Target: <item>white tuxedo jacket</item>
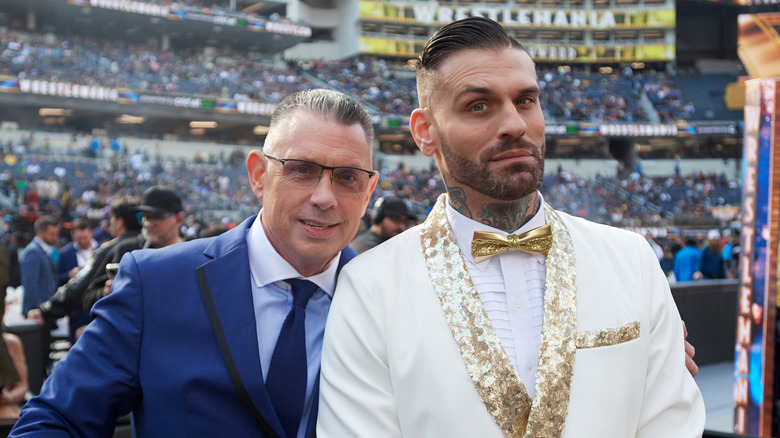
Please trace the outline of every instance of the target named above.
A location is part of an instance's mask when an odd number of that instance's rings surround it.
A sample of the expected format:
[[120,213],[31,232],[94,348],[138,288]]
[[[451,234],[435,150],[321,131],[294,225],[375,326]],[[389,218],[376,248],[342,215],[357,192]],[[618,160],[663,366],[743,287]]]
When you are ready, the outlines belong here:
[[637,437],[654,438],[701,437],[704,425],[705,410],[699,389],[686,369],[681,321],[666,280],[651,249],[642,236],[548,210],[547,223],[553,221],[555,244],[547,258],[544,325],[533,405],[486,320],[480,303],[451,297],[447,294],[468,295],[470,279],[463,280],[464,264],[456,248],[441,246],[449,231],[442,204],[436,207],[424,225],[415,227],[354,259],[342,270],[327,324],[322,356],[320,408],[317,433],[320,438],[373,437],[517,437],[618,438]]

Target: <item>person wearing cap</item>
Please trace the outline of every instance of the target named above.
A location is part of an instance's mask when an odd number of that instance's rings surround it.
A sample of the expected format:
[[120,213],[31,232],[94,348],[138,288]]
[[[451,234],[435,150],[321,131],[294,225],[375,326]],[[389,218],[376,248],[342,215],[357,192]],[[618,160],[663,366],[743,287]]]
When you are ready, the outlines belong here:
[[[137,207],[136,219],[142,226],[142,233],[138,234],[135,239],[129,239],[115,246],[110,252],[107,258],[107,264],[116,264],[120,262],[124,254],[134,250],[148,248],[160,248],[177,243],[183,242],[180,230],[184,220],[184,216],[181,199],[175,192],[162,186],[152,186],[144,191],[141,204]],[[97,301],[111,293],[113,281],[112,273],[105,272],[94,278],[85,292],[83,298],[84,308],[91,309]]]
[[726,279],[726,266],[722,254],[721,233],[717,230],[713,229],[708,232],[707,239],[708,237],[707,245],[701,250],[699,262],[698,271],[694,276],[694,279]]
[[96,303],[91,313],[95,318],[43,386],[40,395],[28,401],[10,436],[111,436],[117,416],[132,412],[134,436],[264,437],[311,438],[318,414],[319,368],[322,338],[338,271],[357,254],[347,246],[355,234],[378,179],[371,158],[374,133],[370,114],[351,97],[331,90],[305,90],[283,99],[272,116],[263,150],[252,150],[246,158],[249,186],[263,205],[258,214],[216,237],[198,239],[153,250],[132,251],[123,257],[110,294]]
[[387,198],[380,198],[375,205],[375,215],[373,219],[373,225],[367,230],[357,235],[350,244],[350,247],[359,253],[362,253],[399,234],[406,230],[410,223],[414,220],[414,216],[410,214],[405,200],[395,197],[389,197]]
[[138,217],[143,226],[143,233],[146,238],[142,248],[160,248],[183,241],[180,230],[184,220],[184,216],[181,199],[173,190],[160,186],[153,186],[146,190],[143,195],[141,204],[138,208],[139,212]]

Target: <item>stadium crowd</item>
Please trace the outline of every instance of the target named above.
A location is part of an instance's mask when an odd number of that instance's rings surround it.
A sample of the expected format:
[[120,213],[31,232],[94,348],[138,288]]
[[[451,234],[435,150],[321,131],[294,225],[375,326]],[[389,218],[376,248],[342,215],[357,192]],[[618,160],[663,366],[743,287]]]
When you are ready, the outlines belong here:
[[649,122],[648,116],[640,104],[641,76],[630,73],[622,74],[586,73],[576,69],[560,67],[555,69],[540,69],[539,74],[539,84],[543,91],[541,95],[542,106],[553,119],[588,122]]
[[[257,207],[253,194],[247,190],[243,153],[240,149],[205,157],[197,154],[189,160],[164,158],[157,148],[143,148],[133,153],[126,150],[102,147],[96,151],[77,145],[98,143],[74,137],[73,146],[63,151],[52,151],[45,140],[31,136],[23,141],[0,143],[0,204],[5,210],[3,232],[22,231],[29,239],[32,221],[46,213],[67,222],[85,216],[97,224],[106,219],[111,202],[122,197],[139,198],[143,190],[153,185],[169,186],[181,196],[187,216],[182,232],[188,237],[199,237],[201,232],[214,222],[235,223],[254,213]],[[711,207],[740,204],[740,186],[723,175],[709,174],[673,175],[662,177],[649,177],[634,173],[622,178],[603,174],[589,180],[560,169],[545,176],[542,191],[548,203],[566,212],[598,222],[621,227],[662,227],[682,224],[716,226],[719,222],[711,213]],[[392,196],[408,200],[416,214],[423,217],[444,189],[443,181],[435,169],[411,170],[403,166],[394,169],[382,165],[381,160],[377,165],[379,181],[372,200]]]
[[231,98],[238,100],[253,99],[277,103],[285,96],[298,90],[312,87],[311,81],[285,65],[265,58],[255,58],[221,49],[219,56],[209,55],[201,48],[160,51],[147,44],[134,44],[75,36],[60,39],[51,34],[46,35],[15,31],[0,34],[0,74],[16,76],[23,78],[132,89],[139,92],[178,94]]
[[[634,172],[624,178],[602,174],[591,180],[560,170],[546,175],[541,189],[546,201],[560,210],[601,223],[622,227],[655,227],[673,225],[681,223],[715,225],[717,221],[710,212],[710,207],[729,205],[740,205],[741,189],[735,181],[730,181],[723,175],[711,174],[673,175],[665,177],[646,177]],[[426,210],[445,189],[439,173],[434,169],[415,172],[404,168],[396,169],[380,168],[380,179],[375,196],[394,196],[412,200],[417,211]]]
[[296,63],[302,70],[310,72],[326,82],[328,86],[357,97],[364,103],[377,108],[383,114],[399,114],[408,115],[417,106],[416,85],[415,75],[406,62],[394,61],[364,56],[355,59],[336,61],[300,61]]
[[[179,94],[274,102],[297,90],[325,86],[352,94],[374,111],[383,114],[408,115],[417,106],[414,74],[407,63],[365,56],[339,61],[276,61],[259,55],[255,57],[227,49],[220,49],[218,53],[200,46],[161,51],[152,44],[138,44],[76,36],[60,36],[12,30],[0,35],[0,74],[36,79],[131,89],[140,92],[175,95]],[[695,112],[693,103],[685,101],[670,74],[651,70],[637,71],[628,68],[621,72],[593,73],[577,68],[559,67],[554,69],[541,68],[539,74],[542,104],[549,118],[562,121],[593,122],[672,122],[690,119]],[[649,97],[643,105],[643,94]]]

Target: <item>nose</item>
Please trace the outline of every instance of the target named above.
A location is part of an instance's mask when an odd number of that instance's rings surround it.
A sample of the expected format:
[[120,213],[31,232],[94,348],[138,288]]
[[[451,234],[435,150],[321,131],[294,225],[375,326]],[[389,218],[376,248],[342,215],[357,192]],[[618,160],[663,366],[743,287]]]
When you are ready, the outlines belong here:
[[507,102],[504,106],[500,114],[500,118],[499,137],[505,137],[522,138],[527,131],[527,124],[522,113],[514,103],[515,102]]
[[312,203],[313,203],[323,210],[330,208],[336,205],[337,201],[335,193],[335,186],[332,182],[332,171],[330,176],[321,175],[315,186],[310,198]]

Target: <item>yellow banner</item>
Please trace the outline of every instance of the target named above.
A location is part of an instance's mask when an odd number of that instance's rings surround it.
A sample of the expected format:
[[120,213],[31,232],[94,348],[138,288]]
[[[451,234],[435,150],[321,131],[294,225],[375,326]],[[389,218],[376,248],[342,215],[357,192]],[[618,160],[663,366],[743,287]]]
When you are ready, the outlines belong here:
[[621,29],[674,29],[676,24],[676,14],[674,9],[656,9],[632,8],[603,10],[535,8],[496,6],[480,6],[467,7],[432,3],[412,3],[373,1],[360,1],[361,20],[382,21],[415,24],[440,25],[472,16],[483,16],[502,23],[506,27],[519,28],[566,29],[600,29],[604,30]]
[[[575,63],[654,61],[669,61],[675,59],[675,46],[671,44],[653,44],[609,46],[561,45],[545,45],[529,43],[524,44],[534,61]],[[413,58],[418,56],[426,41],[422,40],[394,39],[364,36],[360,38],[360,53],[365,54]]]

